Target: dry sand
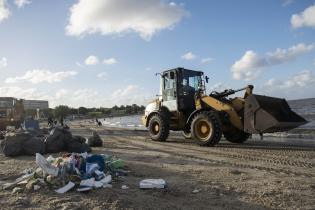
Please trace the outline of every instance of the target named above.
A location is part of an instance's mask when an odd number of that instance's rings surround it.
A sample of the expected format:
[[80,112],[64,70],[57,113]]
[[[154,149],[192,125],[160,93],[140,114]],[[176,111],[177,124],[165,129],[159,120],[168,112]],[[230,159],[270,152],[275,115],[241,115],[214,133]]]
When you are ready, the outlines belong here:
[[[73,122],[70,126],[73,134],[87,136],[91,135],[91,129],[97,129],[104,142],[104,148],[93,148],[93,153],[103,153],[115,155],[125,160],[131,173],[126,178],[113,182],[113,189],[97,189],[85,195],[74,191],[61,195],[56,194],[53,190],[43,189],[36,191],[26,191],[14,194],[10,191],[0,191],[0,209],[28,208],[33,209],[315,209],[315,147],[314,140],[294,141],[273,141],[267,138],[263,141],[259,140],[250,140],[243,145],[231,144],[223,139],[217,147],[201,147],[185,139],[173,132],[167,142],[162,143],[149,140],[147,132],[107,128],[97,128],[92,125],[83,126]],[[11,181],[18,177],[22,170],[35,166],[35,157],[23,156],[15,158],[7,158],[0,154],[0,181]],[[138,186],[139,181],[147,178],[164,178],[167,182],[167,189],[140,190]],[[126,190],[121,189],[121,185],[126,185],[130,188]],[[60,154],[52,154],[56,157]]]

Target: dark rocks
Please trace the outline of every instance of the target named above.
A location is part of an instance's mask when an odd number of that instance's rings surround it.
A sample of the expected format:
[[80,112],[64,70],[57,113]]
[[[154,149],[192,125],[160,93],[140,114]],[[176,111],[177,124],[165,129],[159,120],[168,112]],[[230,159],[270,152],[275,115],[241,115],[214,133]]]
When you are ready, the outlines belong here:
[[23,153],[23,143],[28,140],[32,138],[33,137],[29,134],[25,133],[18,133],[16,134],[10,134],[6,136],[5,140],[1,141],[1,149],[4,155],[7,156],[15,156],[22,155]]
[[93,136],[88,139],[88,145],[91,147],[101,147],[103,146],[103,142],[102,140],[96,131],[93,131]]
[[28,139],[22,143],[23,151],[24,154],[27,155],[35,155],[37,153],[44,154],[45,152],[45,144],[43,140],[43,139],[37,137],[33,137],[29,139]]
[[2,152],[6,156],[32,155],[38,153],[42,154],[47,153],[56,153],[65,151],[72,152],[80,153],[87,152],[91,152],[91,148],[85,143],[85,138],[78,136],[72,136],[71,132],[67,128],[61,127],[55,127],[50,133],[45,140],[43,136],[37,132],[25,133],[10,133],[6,135],[4,140],[2,140],[0,144]]

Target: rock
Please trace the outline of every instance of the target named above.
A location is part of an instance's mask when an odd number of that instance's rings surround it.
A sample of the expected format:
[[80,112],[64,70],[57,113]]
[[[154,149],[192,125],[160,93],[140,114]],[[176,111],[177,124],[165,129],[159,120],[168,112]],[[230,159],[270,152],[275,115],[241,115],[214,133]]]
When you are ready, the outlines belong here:
[[37,137],[33,137],[27,140],[22,143],[23,153],[23,154],[28,155],[35,155],[37,153],[44,154],[45,152],[45,144],[43,140]]
[[84,137],[80,136],[73,136],[73,140],[74,140],[82,144],[85,143],[86,143],[86,139]]
[[66,147],[66,143],[65,143],[68,139],[72,139],[72,135],[69,130],[64,129],[61,127],[56,127],[51,131],[50,135],[46,138],[45,143],[45,148],[46,152],[51,153],[55,153],[63,151],[65,151]]
[[6,135],[5,140],[1,141],[1,149],[4,155],[7,156],[15,156],[22,155],[23,153],[23,142],[24,142],[32,138],[32,136],[26,133],[11,133],[10,135]]
[[19,187],[15,187],[14,189],[13,187],[12,194],[14,194],[19,193],[23,191],[23,189]]
[[85,143],[80,143],[77,141],[73,139],[66,141],[66,150],[69,152],[82,153],[87,152],[91,152],[91,148]]
[[93,131],[93,136],[88,139],[88,145],[91,147],[101,147],[103,146],[103,142],[102,140],[96,131]]

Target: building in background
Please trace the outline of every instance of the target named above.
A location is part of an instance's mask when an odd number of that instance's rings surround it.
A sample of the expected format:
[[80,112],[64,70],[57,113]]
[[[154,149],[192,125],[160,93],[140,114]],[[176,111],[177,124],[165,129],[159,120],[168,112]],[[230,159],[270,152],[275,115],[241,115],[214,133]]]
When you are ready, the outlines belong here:
[[15,104],[17,99],[12,97],[0,97],[0,108],[5,108],[3,109],[9,108],[13,108]]
[[49,105],[48,101],[40,100],[23,100],[24,109],[27,110],[35,110],[39,109],[40,110],[44,110],[49,109]]

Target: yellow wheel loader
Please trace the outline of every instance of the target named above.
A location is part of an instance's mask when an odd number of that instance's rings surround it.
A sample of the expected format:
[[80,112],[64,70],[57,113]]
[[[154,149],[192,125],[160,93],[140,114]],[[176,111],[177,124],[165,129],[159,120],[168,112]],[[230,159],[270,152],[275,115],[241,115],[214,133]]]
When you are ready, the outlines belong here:
[[[185,138],[191,138],[196,141],[199,145],[206,146],[212,146],[217,145],[223,134],[226,140],[235,143],[242,143],[246,141],[251,134],[259,134],[286,131],[307,123],[306,120],[291,110],[285,99],[276,98],[253,94],[253,85],[248,85],[247,87],[236,90],[226,90],[222,92],[213,92],[207,95],[205,89],[205,84],[209,78],[204,76],[204,72],[190,70],[182,68],[177,68],[161,72],[160,89],[160,97],[147,105],[144,116],[142,118],[143,123],[148,129],[151,139],[155,141],[165,141],[168,137],[170,130],[177,131],[182,131]],[[227,98],[232,95],[240,91],[245,91],[244,97]]]

